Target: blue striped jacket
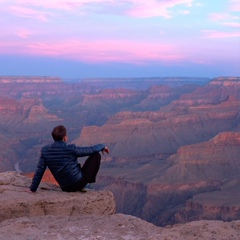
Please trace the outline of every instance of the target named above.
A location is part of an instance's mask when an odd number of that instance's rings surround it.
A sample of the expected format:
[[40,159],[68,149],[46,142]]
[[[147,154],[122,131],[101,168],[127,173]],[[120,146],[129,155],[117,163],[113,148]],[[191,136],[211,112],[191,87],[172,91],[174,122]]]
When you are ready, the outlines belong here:
[[41,156],[40,156],[36,171],[34,175],[30,189],[33,193],[36,191],[40,183],[46,167],[48,167],[51,172],[58,183],[59,183],[60,187],[65,187],[70,186],[78,181],[82,178],[82,173],[77,160],[78,157],[89,156],[95,153],[102,151],[106,146],[102,144],[98,144],[93,146],[83,147],[76,146],[75,144],[67,144],[63,141],[56,141],[50,145],[44,146],[41,150]]

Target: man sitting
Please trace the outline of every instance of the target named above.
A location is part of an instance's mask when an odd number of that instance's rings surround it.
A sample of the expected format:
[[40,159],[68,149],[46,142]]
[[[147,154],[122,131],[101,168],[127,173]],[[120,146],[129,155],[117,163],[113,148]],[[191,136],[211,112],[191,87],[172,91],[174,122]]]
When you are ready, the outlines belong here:
[[[68,144],[66,143],[68,139],[66,129],[63,125],[59,125],[54,128],[52,132],[52,136],[54,140],[54,143],[44,146],[41,150],[41,156],[40,156],[36,171],[34,175],[30,189],[33,193],[36,191],[41,181],[43,175],[47,166],[51,172],[63,191],[69,192],[82,191],[85,186],[89,183],[94,183],[96,180],[96,176],[100,167],[101,157],[100,152],[109,154],[109,149],[103,144],[99,144],[92,146],[81,147],[74,144]],[[82,167],[77,160],[78,157],[83,157],[88,155],[88,157]]]

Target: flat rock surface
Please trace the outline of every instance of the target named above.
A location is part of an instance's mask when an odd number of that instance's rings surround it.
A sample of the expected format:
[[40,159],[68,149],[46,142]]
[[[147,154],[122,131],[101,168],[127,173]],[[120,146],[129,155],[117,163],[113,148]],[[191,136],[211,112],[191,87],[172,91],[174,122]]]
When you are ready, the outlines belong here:
[[41,183],[37,192],[33,193],[27,192],[31,182],[31,179],[23,176],[15,172],[6,172],[0,174],[0,192],[1,196],[0,201],[0,221],[12,218],[22,217],[51,215],[62,216],[78,216],[82,214],[115,214],[116,204],[112,192],[106,190],[102,191],[94,191],[83,193],[82,192],[70,193],[62,192],[60,188],[53,184]]

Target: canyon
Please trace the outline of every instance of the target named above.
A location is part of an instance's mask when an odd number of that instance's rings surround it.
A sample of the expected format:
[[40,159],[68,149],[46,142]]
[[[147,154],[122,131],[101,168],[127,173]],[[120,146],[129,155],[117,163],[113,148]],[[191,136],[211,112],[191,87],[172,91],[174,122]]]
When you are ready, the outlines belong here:
[[[118,213],[130,214],[160,226],[170,225],[204,219],[230,221],[240,219],[240,146],[240,77],[218,77],[213,79],[201,78],[155,78],[133,79],[83,79],[76,81],[65,81],[59,78],[51,77],[11,77],[1,76],[0,84],[0,172],[16,170],[25,174],[34,172],[36,167],[41,147],[51,142],[50,133],[53,127],[59,124],[63,124],[68,128],[69,141],[78,145],[91,145],[101,142],[106,144],[111,150],[111,154],[102,156],[102,165],[94,188],[111,190],[115,196]],[[51,174],[47,171],[44,179],[52,179]]]

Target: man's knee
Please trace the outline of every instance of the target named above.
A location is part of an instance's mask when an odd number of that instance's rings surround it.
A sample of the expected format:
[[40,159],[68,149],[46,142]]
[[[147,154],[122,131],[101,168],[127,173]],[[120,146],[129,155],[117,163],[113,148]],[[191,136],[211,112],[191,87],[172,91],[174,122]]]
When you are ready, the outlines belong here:
[[98,151],[96,154],[95,152],[92,156],[100,160],[101,160],[101,155]]

